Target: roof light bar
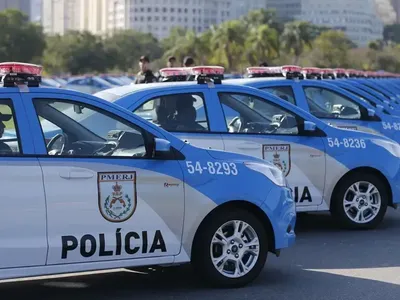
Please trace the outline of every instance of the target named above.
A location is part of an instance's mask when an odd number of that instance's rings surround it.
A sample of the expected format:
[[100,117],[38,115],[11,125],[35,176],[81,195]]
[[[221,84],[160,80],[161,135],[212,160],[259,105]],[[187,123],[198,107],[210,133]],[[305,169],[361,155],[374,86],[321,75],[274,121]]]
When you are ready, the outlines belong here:
[[3,62],[5,63],[0,63],[0,74],[2,75],[14,73],[18,73],[29,74],[37,76],[41,76],[42,71],[43,67],[39,65],[25,63],[13,62]]
[[224,67],[218,66],[198,66],[190,68],[191,70],[191,74],[194,75],[224,75],[225,70]]
[[322,73],[322,77],[325,79],[336,79],[336,75],[334,69],[328,68],[323,68],[325,69],[321,69]]
[[356,78],[365,77],[364,72],[359,70],[351,69],[346,69],[347,73],[350,78]]
[[224,76],[225,68],[220,66],[196,66],[190,68],[190,75],[195,76],[194,80],[196,80],[200,84],[206,84],[204,83],[211,84],[220,84],[224,78]]
[[1,82],[4,87],[12,87],[19,86],[27,84],[28,87],[38,87],[41,81],[41,75],[43,67],[39,65],[17,62],[5,62],[0,64],[0,72]]
[[306,68],[302,68],[302,72],[304,76],[308,79],[321,79],[323,74],[322,69],[314,67],[304,67]]
[[277,77],[296,78],[294,77],[301,78],[302,76],[302,72],[301,74],[302,69],[301,67],[293,65],[283,65],[285,66],[271,67],[251,67],[247,68],[247,72],[250,78],[251,77]]
[[181,81],[188,81],[189,79],[190,72],[189,72],[188,68],[164,68],[159,70],[160,75],[161,79],[162,82]]
[[336,78],[348,78],[349,76],[346,69],[342,68],[335,68],[337,69],[333,69],[333,71],[335,75]]

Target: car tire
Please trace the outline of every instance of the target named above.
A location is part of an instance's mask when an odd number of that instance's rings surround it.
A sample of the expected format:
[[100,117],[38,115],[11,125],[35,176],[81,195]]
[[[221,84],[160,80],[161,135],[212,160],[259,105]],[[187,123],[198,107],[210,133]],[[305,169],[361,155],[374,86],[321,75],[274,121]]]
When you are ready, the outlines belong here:
[[[268,246],[268,240],[267,233],[264,227],[257,217],[245,210],[225,210],[215,213],[209,217],[199,230],[193,243],[192,260],[192,265],[196,274],[200,276],[207,282],[214,287],[225,288],[242,287],[248,284],[258,277],[264,266],[267,258]],[[236,226],[242,234],[235,237],[232,234]],[[240,265],[238,274],[233,269],[233,267]],[[218,262],[225,256],[225,261],[219,265]],[[221,238],[221,234],[225,235],[225,239]],[[257,245],[249,247],[249,244],[257,244]],[[242,225],[248,225],[245,230],[240,230],[246,227]],[[223,244],[222,240],[226,240],[226,244]],[[216,267],[220,266],[220,272]],[[249,271],[242,267],[248,267]]]
[[382,221],[386,213],[388,205],[389,199],[388,193],[385,185],[380,178],[373,174],[357,172],[345,177],[340,184],[332,197],[331,212],[332,215],[342,227],[349,229],[374,229],[378,227]]

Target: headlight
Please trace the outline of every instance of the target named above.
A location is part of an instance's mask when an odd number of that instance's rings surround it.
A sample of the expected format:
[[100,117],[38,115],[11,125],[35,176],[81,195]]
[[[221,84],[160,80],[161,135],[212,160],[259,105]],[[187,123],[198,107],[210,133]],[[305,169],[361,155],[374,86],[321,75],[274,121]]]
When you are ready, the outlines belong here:
[[287,186],[287,182],[285,177],[282,171],[273,165],[269,165],[261,163],[251,162],[244,162],[245,166],[249,168],[262,174],[267,177],[278,186]]

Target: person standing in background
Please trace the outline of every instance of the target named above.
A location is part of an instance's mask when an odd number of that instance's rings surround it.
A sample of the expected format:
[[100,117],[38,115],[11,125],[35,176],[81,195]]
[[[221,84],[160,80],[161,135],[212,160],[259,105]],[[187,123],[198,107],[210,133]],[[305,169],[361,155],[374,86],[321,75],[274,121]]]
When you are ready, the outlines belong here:
[[183,66],[186,67],[193,67],[195,66],[194,59],[192,57],[188,56],[186,56],[183,61]]
[[134,84],[138,84],[147,83],[157,82],[157,79],[150,68],[150,61],[148,57],[146,56],[141,56],[139,60],[139,64],[140,70],[135,79]]
[[167,66],[168,68],[172,68],[177,67],[177,62],[176,57],[172,56],[170,56],[169,58],[168,56]]

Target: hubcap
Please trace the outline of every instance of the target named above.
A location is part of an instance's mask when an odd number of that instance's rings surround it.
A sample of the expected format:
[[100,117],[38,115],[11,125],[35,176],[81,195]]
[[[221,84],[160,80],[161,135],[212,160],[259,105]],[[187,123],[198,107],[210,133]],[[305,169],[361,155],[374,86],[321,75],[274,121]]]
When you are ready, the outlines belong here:
[[223,275],[227,277],[234,278],[242,277],[251,271],[255,265],[259,256],[260,246],[258,236],[254,229],[250,225],[243,221],[234,220],[225,223],[215,233],[211,242],[210,249],[211,256],[214,267]]
[[379,191],[372,183],[360,181],[355,183],[348,188],[344,196],[343,204],[344,208],[346,214],[349,219],[356,223],[361,224],[367,223],[371,221],[376,217],[380,210],[381,206],[381,196]]

